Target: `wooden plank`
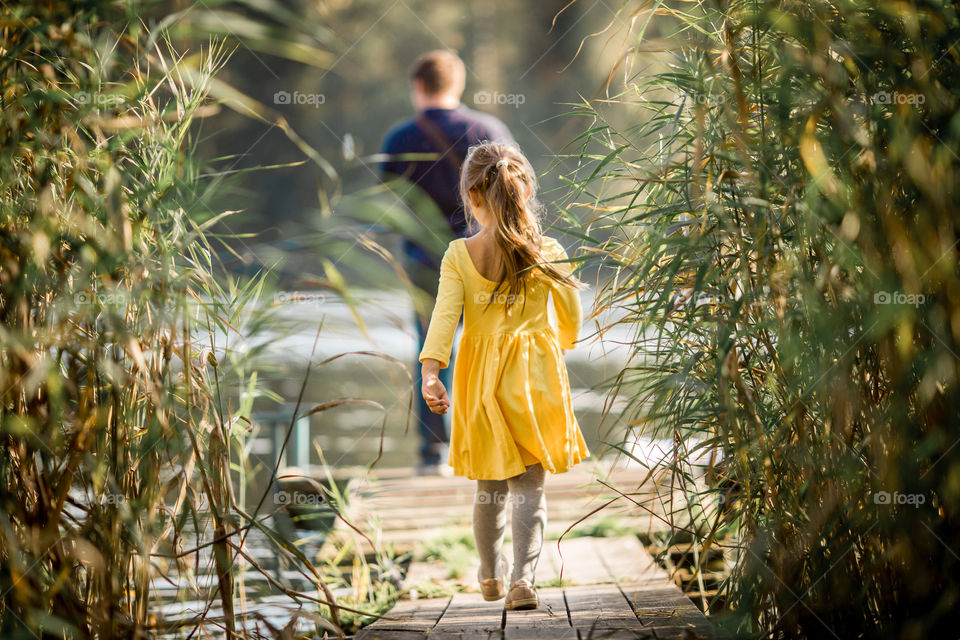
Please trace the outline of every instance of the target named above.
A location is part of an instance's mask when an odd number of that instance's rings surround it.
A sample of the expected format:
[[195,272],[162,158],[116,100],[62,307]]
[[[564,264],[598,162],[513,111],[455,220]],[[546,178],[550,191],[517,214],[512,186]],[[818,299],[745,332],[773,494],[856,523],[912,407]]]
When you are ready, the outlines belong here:
[[[606,552],[623,555],[619,559],[618,576],[634,579],[646,573],[647,563],[654,562],[633,536],[626,538],[571,538],[560,543],[559,551],[557,541],[545,541],[536,570],[536,584],[540,586],[551,585],[556,587],[563,564],[563,585],[615,583],[617,579],[598,551],[603,548]],[[465,570],[461,580],[451,580],[447,567],[437,562],[415,562],[410,565],[405,581],[406,585],[413,586],[427,582],[445,583],[450,582],[461,585],[469,591],[478,591],[476,576],[479,566],[479,558],[474,554],[471,562]],[[512,567],[513,553],[512,544],[506,543],[502,549],[509,566]]]
[[712,638],[717,636],[712,624],[683,592],[671,582],[657,579],[636,584],[621,584],[620,588],[625,596],[625,600],[636,614],[641,623],[643,629],[654,632],[658,638],[669,639]]
[[506,611],[506,623],[504,629],[504,636],[506,640],[541,640],[545,639],[558,640],[576,639],[575,630],[570,625],[562,590],[558,588],[538,589],[540,604],[537,610],[521,611]]
[[643,629],[640,622],[618,587],[613,584],[566,587],[563,590],[573,627],[579,630],[583,637],[590,637],[590,632],[635,631]]
[[421,637],[435,626],[450,603],[451,597],[435,599],[401,600],[385,614],[388,618],[382,618],[361,630],[356,636],[356,640],[374,640],[391,638],[406,638],[400,632],[411,634],[410,638]]
[[[399,476],[395,475],[408,470],[397,469],[378,471],[368,474],[364,471],[336,473],[336,479],[342,481],[350,479],[358,483],[358,487],[361,491],[371,488],[384,495],[422,495],[426,494],[439,495],[453,491],[475,491],[476,482],[462,477],[447,478],[436,476]],[[568,490],[580,489],[591,493],[616,494],[596,481],[600,478],[621,490],[633,492],[642,485],[654,486],[649,482],[644,483],[646,472],[629,471],[617,473],[615,477],[605,478],[603,474],[597,475],[584,471],[575,470],[564,474],[548,476],[546,482],[547,491]],[[326,476],[317,476],[317,480],[324,480]]]
[[637,583],[654,580],[662,580],[670,582],[668,574],[656,564],[653,558],[634,535],[614,538],[590,538],[593,542],[599,561],[607,570],[615,582]]
[[593,538],[582,537],[565,539],[561,541],[549,541],[545,542],[537,572],[537,583],[541,584],[562,578],[563,584],[596,584],[612,582],[609,572],[601,562],[596,552]]
[[412,631],[393,629],[375,629],[368,627],[362,630],[355,636],[356,640],[422,640],[427,638],[427,633],[422,631]]
[[[395,530],[389,528],[382,531],[379,539],[382,543],[391,547],[395,553],[406,553],[415,549],[425,538],[425,530],[417,528]],[[374,552],[365,541],[351,530],[342,528],[327,538],[319,557],[328,558],[335,554],[338,546],[343,543],[343,539],[350,539],[359,544],[362,552],[368,556]],[[664,529],[664,525],[655,519],[639,516],[629,521],[636,531],[659,531]],[[552,522],[548,520],[546,534],[547,542],[555,544],[558,536],[565,532],[570,523],[566,522]],[[365,521],[352,519],[350,520],[363,531],[368,531]],[[461,526],[470,526],[465,520]],[[589,526],[588,522],[580,526]]]
[[538,584],[560,577],[561,568],[563,584],[600,584],[624,581],[636,582],[646,576],[658,576],[666,578],[666,574],[657,574],[654,561],[634,535],[608,538],[585,537],[579,538],[566,538],[561,541],[550,541],[545,544],[540,565],[546,570],[542,575],[538,566]]
[[459,640],[485,640],[490,637],[498,637],[501,627],[503,608],[503,600],[491,602],[485,602],[479,593],[461,593],[453,596],[449,606],[438,623],[429,633],[430,639],[436,638],[445,640],[455,638]]
[[[383,505],[377,500],[363,499],[352,511],[356,516],[374,515],[382,518],[386,522],[414,520],[418,517],[427,520],[434,520],[452,516],[459,517],[471,517],[473,512],[473,496],[461,502],[452,501],[441,504],[427,504],[417,502],[416,498],[411,498],[393,505]],[[547,503],[549,517],[564,519],[571,523],[589,515],[595,506],[583,500],[578,499],[552,500],[548,498]],[[634,513],[630,510],[616,509],[612,506],[589,519],[593,521],[610,516]],[[415,504],[416,508],[411,507]]]
[[[472,513],[466,509],[458,511],[454,508],[448,508],[442,514],[432,515],[429,509],[419,519],[408,511],[384,512],[378,511],[350,512],[349,517],[351,522],[358,526],[364,526],[368,518],[376,518],[383,528],[389,532],[417,532],[417,538],[423,538],[423,532],[451,527],[472,527]],[[575,507],[568,510],[559,511],[553,508],[548,509],[548,529],[556,536],[563,534],[570,525],[588,512],[585,508]],[[593,524],[588,520],[573,528],[572,533],[585,530]],[[568,534],[565,539],[573,539],[573,535]]]
[[[399,504],[408,505],[411,497],[415,497],[419,504],[432,505],[455,503],[463,501],[471,502],[475,493],[475,483],[468,486],[438,486],[428,490],[424,488],[405,491],[389,491],[380,486],[361,489],[361,494],[372,502],[386,506]],[[600,485],[576,486],[554,486],[546,485],[546,492],[548,499],[561,500],[579,500],[585,497],[610,496],[616,495]]]

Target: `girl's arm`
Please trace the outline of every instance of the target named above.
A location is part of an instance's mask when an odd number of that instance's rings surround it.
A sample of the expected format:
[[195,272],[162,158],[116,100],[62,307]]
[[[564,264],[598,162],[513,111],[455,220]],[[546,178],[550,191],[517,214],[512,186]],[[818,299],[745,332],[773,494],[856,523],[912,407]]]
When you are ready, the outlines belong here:
[[432,412],[440,414],[446,413],[450,405],[447,391],[438,377],[438,373],[440,368],[440,362],[434,359],[429,358],[422,361],[422,387],[421,392],[428,406]]
[[441,263],[440,276],[437,299],[431,317],[424,345],[418,358],[422,365],[422,385],[421,392],[431,412],[442,414],[446,412],[450,405],[446,389],[438,377],[439,369],[444,368],[448,365],[455,331],[462,312],[464,292],[462,279],[453,260],[452,248],[448,247]]
[[[559,344],[562,349],[568,350],[574,348],[574,343],[578,338],[582,325],[582,309],[578,289],[554,282],[551,294],[558,319],[558,334]],[[554,240],[555,247],[553,261],[568,261],[567,253],[559,243]],[[568,262],[555,262],[554,266],[563,274],[567,276],[571,274],[574,266]]]
[[423,348],[420,353],[419,360],[422,364],[427,358],[438,362],[438,368],[444,368],[448,365],[454,336],[462,312],[464,293],[463,282],[454,262],[452,248],[448,248],[442,259],[437,299],[432,313]]

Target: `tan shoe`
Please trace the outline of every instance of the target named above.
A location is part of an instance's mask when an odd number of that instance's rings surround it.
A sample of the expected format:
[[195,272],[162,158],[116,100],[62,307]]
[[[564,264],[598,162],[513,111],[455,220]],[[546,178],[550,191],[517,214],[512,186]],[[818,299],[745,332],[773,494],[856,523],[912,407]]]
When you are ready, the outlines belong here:
[[490,579],[482,580],[480,586],[482,595],[485,601],[495,601],[504,598],[504,583],[502,578],[492,578]]
[[513,584],[506,598],[505,607],[508,610],[530,610],[537,609],[539,605],[539,599],[535,588],[528,580],[522,579]]
[[478,579],[480,582],[481,593],[485,601],[495,601],[504,598],[505,592],[504,587],[506,580],[508,569],[505,557],[501,554],[498,560],[497,569],[497,573],[499,577],[487,579],[480,579],[480,574],[478,570]]

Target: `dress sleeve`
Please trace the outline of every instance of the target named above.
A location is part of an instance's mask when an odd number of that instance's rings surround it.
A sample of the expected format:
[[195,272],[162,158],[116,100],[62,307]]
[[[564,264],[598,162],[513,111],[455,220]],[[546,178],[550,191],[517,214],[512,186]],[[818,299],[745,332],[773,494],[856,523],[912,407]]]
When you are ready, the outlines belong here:
[[441,262],[439,284],[437,298],[431,317],[424,344],[419,356],[420,363],[427,359],[435,359],[441,363],[441,369],[448,366],[454,335],[459,322],[463,307],[464,291],[463,281],[456,263],[454,245],[450,244],[446,251]]
[[[579,335],[582,325],[582,310],[578,289],[554,281],[552,284],[551,295],[556,312],[558,323],[558,336],[561,349],[572,349]],[[549,244],[543,253],[553,261],[568,261],[568,255],[561,245],[555,240],[551,239]],[[565,276],[570,275],[573,270],[573,265],[568,262],[560,262],[553,265]]]

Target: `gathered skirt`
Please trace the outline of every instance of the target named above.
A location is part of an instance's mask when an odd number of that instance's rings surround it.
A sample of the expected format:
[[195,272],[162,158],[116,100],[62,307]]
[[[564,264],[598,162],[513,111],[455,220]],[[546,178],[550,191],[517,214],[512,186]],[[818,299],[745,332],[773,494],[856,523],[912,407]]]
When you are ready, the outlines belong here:
[[455,474],[473,479],[500,480],[522,474],[529,465],[540,463],[551,473],[565,472],[590,455],[574,414],[566,365],[553,328],[539,331],[485,335],[463,335],[455,362],[451,400],[452,415],[449,462]]

